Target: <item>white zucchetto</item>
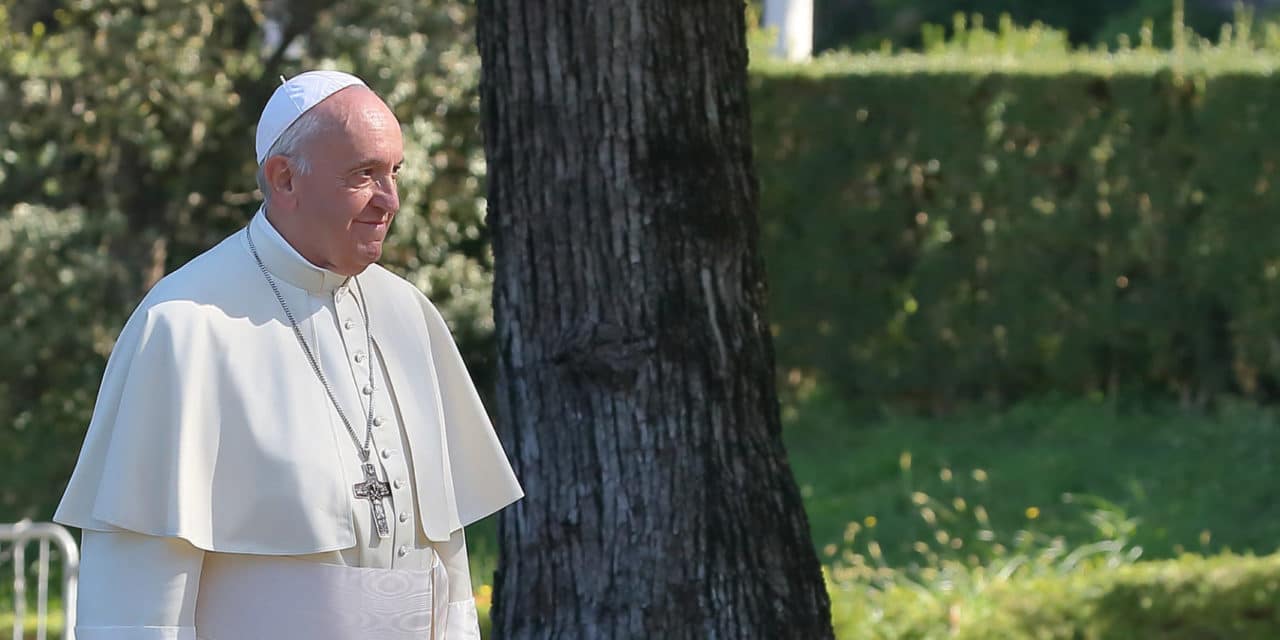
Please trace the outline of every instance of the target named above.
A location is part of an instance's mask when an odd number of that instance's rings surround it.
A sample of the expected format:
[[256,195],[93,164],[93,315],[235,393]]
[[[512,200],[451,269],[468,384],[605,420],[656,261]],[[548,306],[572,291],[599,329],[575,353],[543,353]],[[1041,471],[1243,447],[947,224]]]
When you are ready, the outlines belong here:
[[338,91],[351,86],[368,86],[359,78],[345,72],[322,70],[304,72],[285,81],[275,90],[263,110],[257,126],[255,146],[258,165],[263,162],[272,146],[294,121],[310,109]]

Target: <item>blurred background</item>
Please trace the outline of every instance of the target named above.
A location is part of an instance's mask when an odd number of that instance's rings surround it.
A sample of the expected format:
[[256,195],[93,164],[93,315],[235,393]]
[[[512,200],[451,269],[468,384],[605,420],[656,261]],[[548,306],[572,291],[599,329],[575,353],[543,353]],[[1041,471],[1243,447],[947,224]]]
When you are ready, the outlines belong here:
[[[767,53],[776,33],[759,26],[763,3],[750,2],[751,90],[762,230],[787,445],[827,573],[839,635],[848,638],[1280,638],[1280,505],[1275,487],[1280,464],[1280,237],[1276,103],[1280,105],[1280,2],[1231,3],[1213,0],[815,0],[812,60],[783,63]],[[482,388],[492,389],[491,258],[487,240],[472,2],[442,0],[8,0],[0,9],[0,360],[0,522],[50,519],[77,455],[107,356],[124,319],[153,283],[246,222],[257,208],[251,135],[260,108],[281,76],[320,66],[352,70],[384,96],[405,127],[402,207],[383,263],[421,287],[444,311]],[[477,596],[485,609],[496,555],[491,521],[469,531]],[[0,625],[11,623],[11,590],[0,589]]]
[[[814,46],[816,51],[876,49],[886,40],[898,47],[920,47],[921,29],[925,24],[951,25],[956,13],[981,15],[993,21],[1003,14],[1008,14],[1014,23],[1025,26],[1040,22],[1065,32],[1073,46],[1114,45],[1121,34],[1136,35],[1148,19],[1162,26],[1157,43],[1167,46],[1171,43],[1171,30],[1167,28],[1173,16],[1174,4],[1171,0],[1077,0],[1073,1],[1033,0],[814,0]],[[1185,0],[1186,25],[1203,35],[1216,36],[1222,24],[1230,21],[1238,3],[1233,0]],[[1243,5],[1267,15],[1280,4],[1274,0],[1254,0]]]

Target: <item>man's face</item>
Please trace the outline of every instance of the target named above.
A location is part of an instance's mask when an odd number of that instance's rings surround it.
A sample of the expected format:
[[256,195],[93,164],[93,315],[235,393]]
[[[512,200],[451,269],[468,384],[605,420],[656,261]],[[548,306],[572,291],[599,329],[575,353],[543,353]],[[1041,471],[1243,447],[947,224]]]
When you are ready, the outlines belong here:
[[396,184],[398,171],[403,160],[403,140],[398,122],[383,102],[372,92],[363,88],[349,88],[335,94],[315,108],[327,110],[328,124],[307,143],[303,152],[311,165],[308,173],[292,175],[296,204],[294,230],[308,258],[339,274],[356,275],[380,258],[384,239],[400,204]]

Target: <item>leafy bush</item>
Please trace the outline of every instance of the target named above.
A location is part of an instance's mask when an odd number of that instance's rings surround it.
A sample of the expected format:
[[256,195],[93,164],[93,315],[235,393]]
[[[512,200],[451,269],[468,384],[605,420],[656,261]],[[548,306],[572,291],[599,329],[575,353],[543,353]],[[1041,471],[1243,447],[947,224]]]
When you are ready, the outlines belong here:
[[974,38],[974,49],[933,54],[834,56],[800,67],[761,62],[752,78],[757,162],[761,185],[762,245],[769,268],[772,318],[783,370],[815,372],[845,395],[940,411],[974,400],[1002,402],[1036,393],[1151,392],[1201,405],[1226,392],[1271,400],[1280,388],[1280,220],[1268,213],[1280,207],[1280,154],[1269,141],[1278,135],[1268,107],[1280,96],[1273,72],[1280,68],[1280,50],[1254,48],[1249,39],[1211,48],[1189,42],[1181,53],[1139,47],[1122,54],[1065,53],[1028,46],[1007,52],[999,39]]

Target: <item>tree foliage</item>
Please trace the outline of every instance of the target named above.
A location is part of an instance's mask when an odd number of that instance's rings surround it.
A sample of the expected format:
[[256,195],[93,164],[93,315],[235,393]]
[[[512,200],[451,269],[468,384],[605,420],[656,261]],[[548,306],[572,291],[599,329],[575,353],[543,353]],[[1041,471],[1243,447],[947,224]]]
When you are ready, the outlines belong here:
[[[472,357],[487,353],[490,264],[483,228],[483,165],[478,138],[475,84],[479,69],[471,36],[473,9],[461,0],[253,1],[68,0],[0,7],[0,159],[0,307],[7,310],[0,328],[9,345],[0,358],[0,520],[49,516],[74,462],[106,357],[126,316],[151,284],[244,223],[257,207],[251,137],[258,113],[281,76],[316,67],[339,68],[359,74],[386,99],[404,126],[407,159],[401,182],[402,207],[383,263],[409,278],[441,305]],[[268,38],[272,24],[280,26],[278,37]]]

